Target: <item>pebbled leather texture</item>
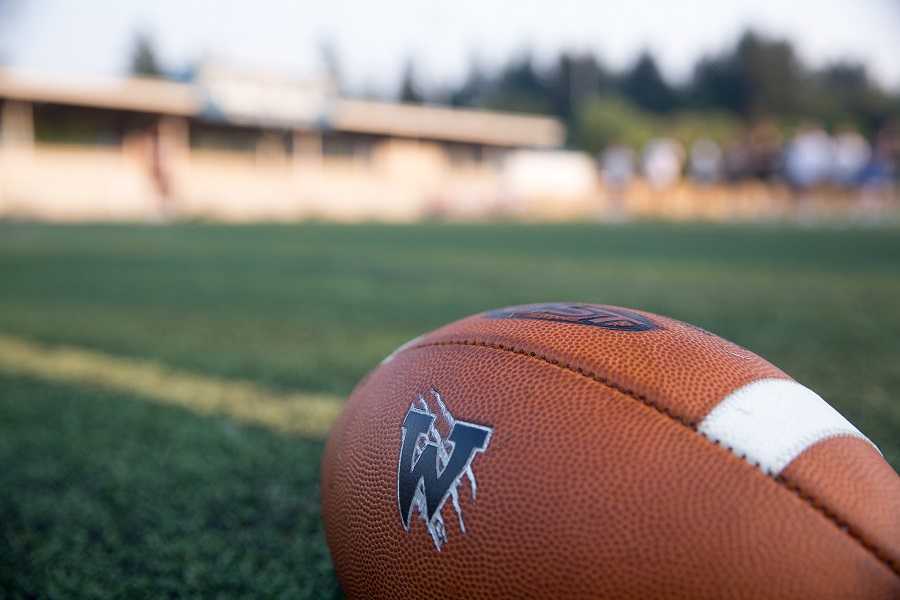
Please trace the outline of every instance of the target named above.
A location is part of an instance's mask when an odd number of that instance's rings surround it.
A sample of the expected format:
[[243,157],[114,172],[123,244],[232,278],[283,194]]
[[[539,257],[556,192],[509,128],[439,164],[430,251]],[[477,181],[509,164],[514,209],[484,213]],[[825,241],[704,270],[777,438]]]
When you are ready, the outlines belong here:
[[580,368],[616,386],[640,396],[689,423],[696,423],[730,392],[749,382],[766,378],[789,378],[781,370],[747,350],[700,328],[676,320],[642,311],[605,306],[600,308],[638,314],[653,322],[655,329],[637,332],[613,330],[573,323],[530,319],[491,318],[489,313],[473,316],[441,328],[428,335],[415,346],[431,343],[470,341],[518,349],[532,352],[576,369]]
[[783,471],[780,478],[788,485],[795,487],[845,527],[874,553],[896,568],[900,566],[900,479],[891,467],[868,442],[856,438],[838,437],[822,441],[808,449]]
[[[322,464],[322,503],[328,543],[343,590],[352,598],[900,598],[900,572],[893,561],[899,545],[897,474],[863,441],[826,440],[807,450],[776,479],[698,433],[695,425],[726,393],[754,379],[788,376],[753,354],[691,326],[642,312],[658,328],[632,331],[544,320],[476,316],[442,328],[404,349],[365,378],[351,396],[329,439]],[[451,502],[442,505],[447,538],[439,551],[418,512],[405,530],[398,510],[397,479],[402,423],[411,403],[434,387],[455,418],[493,428],[489,446],[470,463],[478,490],[474,499],[467,479],[458,486],[464,533]]]

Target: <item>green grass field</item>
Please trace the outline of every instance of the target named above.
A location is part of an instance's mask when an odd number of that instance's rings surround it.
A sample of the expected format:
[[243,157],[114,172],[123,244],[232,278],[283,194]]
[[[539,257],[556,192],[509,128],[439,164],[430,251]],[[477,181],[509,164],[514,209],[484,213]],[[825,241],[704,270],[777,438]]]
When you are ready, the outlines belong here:
[[[450,320],[501,305],[556,300],[578,300],[635,306],[701,325],[764,356],[825,397],[876,442],[896,469],[900,466],[900,232],[895,229],[813,229],[695,225],[561,226],[488,225],[360,226],[48,226],[0,223],[0,597],[243,596],[329,597],[338,594],[318,519],[318,467],[324,427],[295,427],[280,406],[317,398],[344,397],[366,371],[400,343]],[[202,407],[192,398],[207,392],[227,399]]]

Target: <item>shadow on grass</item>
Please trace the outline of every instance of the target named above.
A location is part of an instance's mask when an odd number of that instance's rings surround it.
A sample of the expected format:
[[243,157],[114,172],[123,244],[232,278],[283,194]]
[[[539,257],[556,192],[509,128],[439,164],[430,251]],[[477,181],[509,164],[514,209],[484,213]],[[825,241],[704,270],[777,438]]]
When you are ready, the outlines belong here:
[[201,416],[177,407],[156,405],[124,394],[50,384],[22,377],[0,376],[0,490],[0,587],[14,597],[130,597],[233,596],[319,598],[339,595],[320,524],[318,478],[322,441],[234,423],[226,418]]

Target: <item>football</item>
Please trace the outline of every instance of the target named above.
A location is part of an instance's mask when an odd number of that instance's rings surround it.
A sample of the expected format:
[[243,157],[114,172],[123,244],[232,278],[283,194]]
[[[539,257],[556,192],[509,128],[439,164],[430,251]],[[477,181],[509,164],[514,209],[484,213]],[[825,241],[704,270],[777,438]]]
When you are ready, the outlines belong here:
[[326,538],[343,591],[351,598],[900,598],[900,478],[872,442],[814,392],[758,356],[698,327],[643,311],[593,304],[560,303],[511,307],[468,317],[404,344],[358,384],[331,433],[323,456],[321,490]]

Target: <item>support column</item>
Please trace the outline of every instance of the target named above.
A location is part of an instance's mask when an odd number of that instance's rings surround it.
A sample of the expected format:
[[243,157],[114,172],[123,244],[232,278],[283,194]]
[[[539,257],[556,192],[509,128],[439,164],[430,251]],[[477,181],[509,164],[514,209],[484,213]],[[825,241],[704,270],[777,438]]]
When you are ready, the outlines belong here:
[[0,111],[0,146],[9,149],[15,148],[16,150],[30,152],[34,147],[34,126],[33,109],[31,103],[11,100],[5,100]]
[[295,130],[293,138],[292,159],[297,166],[310,166],[317,167],[321,164],[323,156],[322,140],[322,136],[320,132],[307,130]]

